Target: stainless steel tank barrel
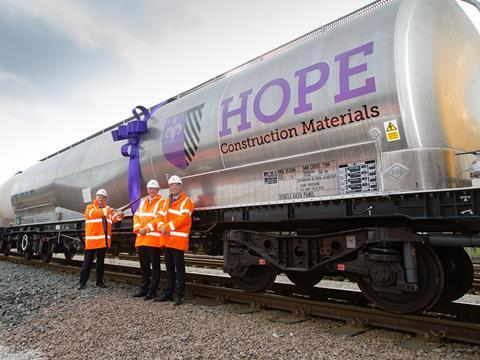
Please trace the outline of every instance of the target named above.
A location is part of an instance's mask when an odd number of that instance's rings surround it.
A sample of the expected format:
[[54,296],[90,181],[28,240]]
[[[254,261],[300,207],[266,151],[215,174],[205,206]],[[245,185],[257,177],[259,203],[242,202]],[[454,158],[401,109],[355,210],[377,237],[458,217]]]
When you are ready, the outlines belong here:
[[[407,1],[395,0],[376,2],[257,59],[235,71],[225,74],[153,111],[148,122],[148,133],[141,137],[140,150],[141,178],[143,185],[151,178],[157,178],[163,188],[167,188],[165,176],[175,174],[184,178],[185,187],[200,209],[314,200],[321,198],[407,191],[420,191],[471,186],[468,170],[472,157],[455,157],[456,152],[477,150],[480,138],[480,36],[455,0],[427,0]],[[80,217],[85,202],[100,186],[108,189],[112,206],[119,206],[128,202],[128,175],[129,159],[121,155],[122,142],[113,142],[109,130],[46,159],[14,177],[0,188],[0,217],[6,221],[36,222]]]

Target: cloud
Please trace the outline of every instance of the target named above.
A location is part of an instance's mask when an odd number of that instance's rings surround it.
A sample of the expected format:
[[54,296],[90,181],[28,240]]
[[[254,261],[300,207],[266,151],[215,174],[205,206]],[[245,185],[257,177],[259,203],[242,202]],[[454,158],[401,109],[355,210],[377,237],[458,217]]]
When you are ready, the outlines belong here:
[[[8,20],[16,27],[24,27],[24,32],[28,32],[28,36],[24,36],[22,40],[28,43],[28,38],[38,35],[53,39],[49,44],[45,38],[37,39],[36,43],[42,43],[42,46],[47,46],[45,53],[58,54],[66,58],[68,65],[68,54],[81,52],[95,54],[113,52],[112,57],[116,57],[117,62],[127,61],[131,66],[139,55],[148,53],[149,45],[143,41],[141,37],[137,37],[119,23],[111,22],[108,15],[100,13],[92,6],[91,8],[81,2],[69,0],[51,0],[47,1],[37,0],[27,0],[21,1],[7,0],[7,9],[10,15]],[[23,50],[30,51],[34,44],[29,43],[29,48]],[[63,50],[57,53],[56,49]],[[67,43],[64,39],[68,39]]]
[[30,17],[36,19],[40,19],[46,22],[58,30],[63,32],[79,44],[86,47],[95,47],[100,45],[96,40],[98,29],[95,22],[96,15],[90,11],[80,3],[74,1],[64,0],[51,0],[47,1],[37,0],[26,0],[22,1],[10,0],[6,0],[10,7],[12,13],[18,15],[18,20]]
[[26,78],[6,71],[0,68],[0,91],[3,89],[9,89],[9,94],[12,94],[11,89],[17,87],[24,89],[33,89],[37,86],[30,81]]

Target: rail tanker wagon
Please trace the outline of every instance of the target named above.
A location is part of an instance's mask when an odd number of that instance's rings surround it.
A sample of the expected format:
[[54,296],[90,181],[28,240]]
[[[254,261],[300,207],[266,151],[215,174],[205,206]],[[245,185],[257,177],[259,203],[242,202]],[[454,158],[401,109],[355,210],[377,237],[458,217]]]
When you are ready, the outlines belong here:
[[[12,178],[1,187],[2,251],[6,254],[13,248],[28,257],[38,254],[47,262],[53,252],[64,251],[68,258],[78,249],[83,235],[83,210],[98,187],[108,188],[110,205],[117,207],[129,202],[129,193],[144,189],[149,178],[159,179],[164,197],[168,191],[165,174],[182,176],[185,189],[196,204],[191,241],[200,243],[211,253],[224,254],[225,270],[246,291],[264,291],[282,271],[300,288],[315,286],[325,275],[344,275],[356,281],[369,301],[387,311],[403,313],[424,311],[438,302],[453,301],[469,291],[473,276],[472,263],[462,247],[480,245],[480,191],[477,186],[476,151],[480,146],[480,36],[457,2],[452,0],[377,1],[152,108],[143,110],[143,117],[128,119],[53,155]],[[114,227],[114,246],[133,245],[130,216]],[[135,187],[135,158],[139,158],[139,187]]]

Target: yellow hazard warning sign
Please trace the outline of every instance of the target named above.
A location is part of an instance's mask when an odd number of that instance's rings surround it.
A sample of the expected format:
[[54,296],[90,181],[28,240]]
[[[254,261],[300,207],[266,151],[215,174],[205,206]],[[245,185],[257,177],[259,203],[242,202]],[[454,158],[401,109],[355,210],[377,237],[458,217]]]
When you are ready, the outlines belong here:
[[387,126],[386,131],[389,132],[397,130],[397,127],[390,121],[389,121]]
[[384,127],[387,141],[389,142],[394,141],[400,140],[400,134],[398,128],[397,120],[391,120],[389,121],[385,121],[384,123]]
[[394,141],[399,140],[400,136],[399,138],[398,130],[397,132],[387,132],[386,134],[388,142],[389,141]]

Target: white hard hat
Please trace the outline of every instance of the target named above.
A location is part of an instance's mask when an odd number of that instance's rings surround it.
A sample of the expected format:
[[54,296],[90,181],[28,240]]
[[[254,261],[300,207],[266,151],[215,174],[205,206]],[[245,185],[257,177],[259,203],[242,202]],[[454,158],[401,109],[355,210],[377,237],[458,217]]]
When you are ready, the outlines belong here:
[[180,177],[176,175],[171,176],[168,180],[168,184],[170,185],[171,184],[175,184],[177,183],[182,184],[182,181]]
[[147,184],[147,188],[160,188],[160,186],[157,180],[153,179],[149,180]]
[[107,196],[107,192],[106,190],[102,188],[103,189],[99,189],[96,193],[96,195],[99,195],[107,197],[108,195]]

